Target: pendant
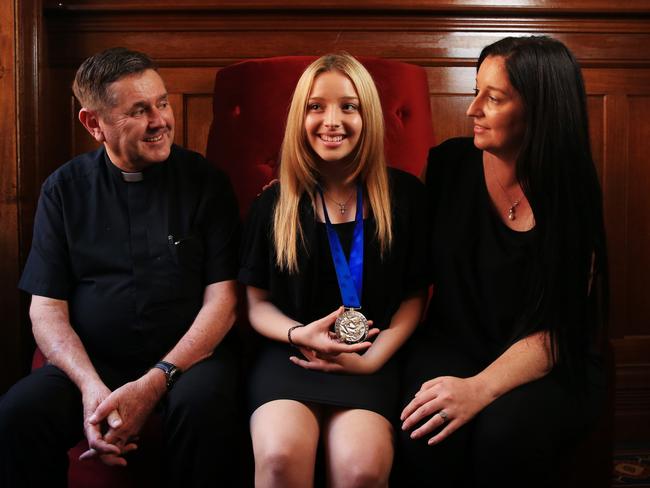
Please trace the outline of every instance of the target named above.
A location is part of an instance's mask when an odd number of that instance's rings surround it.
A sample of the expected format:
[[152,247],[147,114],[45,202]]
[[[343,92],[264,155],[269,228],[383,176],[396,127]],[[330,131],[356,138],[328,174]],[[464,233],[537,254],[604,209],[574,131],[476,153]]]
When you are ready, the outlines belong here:
[[342,215],[346,212],[346,205],[344,204],[337,203],[338,207],[339,205],[339,210]]
[[335,333],[339,341],[348,344],[353,344],[362,342],[367,338],[368,332],[368,322],[365,316],[357,310],[350,308],[346,308],[337,318],[335,324]]
[[516,201],[509,207],[508,212],[508,219],[512,221],[516,219],[516,208],[519,204],[521,200],[522,199],[520,199]]

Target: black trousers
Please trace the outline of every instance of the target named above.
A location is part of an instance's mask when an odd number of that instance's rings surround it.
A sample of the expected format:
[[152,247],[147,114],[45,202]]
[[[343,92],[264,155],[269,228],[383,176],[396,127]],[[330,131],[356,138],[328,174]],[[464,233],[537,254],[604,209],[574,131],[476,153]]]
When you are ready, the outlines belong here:
[[[581,393],[571,387],[555,373],[512,390],[490,404],[473,419],[435,446],[428,446],[427,441],[434,433],[414,441],[397,425],[398,437],[397,456],[392,484],[401,487],[471,488],[506,487],[556,487],[564,465],[578,442],[596,422],[604,401],[605,388],[602,370],[598,360],[594,358],[587,390]],[[405,352],[403,407],[407,405],[425,381],[440,376],[470,377],[482,370],[460,352],[450,347],[420,337],[413,341]]]
[[[163,457],[160,464],[161,478],[169,486],[199,487],[236,486],[238,473],[238,440],[237,397],[238,367],[233,352],[220,346],[213,355],[184,372],[173,388],[160,403],[158,408],[162,423]],[[0,399],[0,487],[67,487],[68,450],[84,438],[81,395],[78,389],[59,368],[46,364],[18,382]],[[121,376],[105,369],[99,375],[112,390],[121,384],[116,378]]]

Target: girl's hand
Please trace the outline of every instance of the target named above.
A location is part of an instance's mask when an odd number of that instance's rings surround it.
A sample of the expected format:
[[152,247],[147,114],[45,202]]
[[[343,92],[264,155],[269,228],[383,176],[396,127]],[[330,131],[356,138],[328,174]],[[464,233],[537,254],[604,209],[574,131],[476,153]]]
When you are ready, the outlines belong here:
[[[344,308],[340,307],[329,315],[304,326],[293,329],[291,333],[291,339],[294,345],[302,349],[314,351],[322,355],[333,356],[343,353],[355,353],[364,351],[373,344],[367,340],[357,344],[348,344],[338,341],[337,337],[331,330],[334,323]],[[379,333],[379,329],[369,329],[368,339],[372,338]],[[368,322],[369,328],[372,324],[372,320]]]
[[301,352],[306,359],[302,359],[295,356],[290,357],[291,362],[306,369],[334,373],[363,374],[370,374],[377,370],[371,363],[367,356],[362,356],[356,353],[348,353],[333,355],[322,354],[306,348],[300,348]]
[[402,430],[409,430],[428,418],[426,422],[411,433],[413,439],[422,437],[441,427],[441,431],[429,439],[428,444],[433,445],[443,440],[471,419],[491,402],[484,385],[475,377],[461,378],[446,376],[432,379],[424,383],[413,399],[404,409],[400,417],[402,424]]

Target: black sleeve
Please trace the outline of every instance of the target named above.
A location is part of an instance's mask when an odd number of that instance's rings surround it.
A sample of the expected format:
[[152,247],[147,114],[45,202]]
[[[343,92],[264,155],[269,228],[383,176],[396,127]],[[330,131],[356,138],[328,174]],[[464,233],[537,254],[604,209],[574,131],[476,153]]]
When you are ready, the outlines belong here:
[[35,218],[32,245],[23,273],[19,282],[19,288],[31,294],[62,300],[67,300],[74,284],[74,278],[71,267],[69,249],[65,229],[65,219],[60,195],[56,186],[49,186],[46,182],[43,186],[39,199]]
[[435,215],[443,188],[449,177],[451,171],[457,171],[459,164],[466,160],[472,151],[476,150],[472,138],[464,137],[449,139],[429,150],[427,162],[426,180],[425,182],[428,206],[428,211],[431,216]]
[[273,212],[278,192],[278,183],[263,192],[253,203],[246,222],[240,252],[240,268],[238,278],[241,283],[263,289],[269,289],[270,273],[272,254],[272,226]]
[[[472,138],[462,137],[449,139],[430,149],[428,154],[425,187],[425,198],[427,226],[427,239],[429,243],[434,243],[435,222],[438,212],[442,211],[440,202],[446,186],[450,184],[452,172],[458,171],[459,165],[463,164],[469,154],[475,149]],[[437,280],[431,265],[433,260],[429,258],[428,267],[429,282],[434,284]],[[430,253],[432,248],[428,247]]]
[[403,299],[427,287],[429,283],[428,262],[428,234],[429,222],[424,185],[416,178],[410,175],[406,175],[405,185],[401,185],[399,198],[408,200],[408,207],[403,216],[404,235],[407,237],[404,243],[405,249],[405,271],[402,275],[402,281]]
[[238,266],[238,250],[240,234],[240,224],[238,206],[232,187],[226,175],[219,171],[215,170],[209,175],[212,179],[211,190],[203,229],[206,253],[204,269],[204,281],[206,285],[222,281],[236,279]]

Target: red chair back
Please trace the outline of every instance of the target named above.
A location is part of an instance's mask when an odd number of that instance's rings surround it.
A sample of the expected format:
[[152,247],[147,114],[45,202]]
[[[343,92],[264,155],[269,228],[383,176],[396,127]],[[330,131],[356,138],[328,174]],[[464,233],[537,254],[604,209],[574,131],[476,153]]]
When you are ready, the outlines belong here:
[[[317,57],[289,56],[244,61],[222,69],[216,74],[213,107],[213,120],[209,136],[206,156],[229,175],[239,200],[241,211],[244,215],[261,188],[276,175],[280,148],[289,106],[297,82],[304,69]],[[373,77],[381,99],[386,128],[385,147],[388,164],[419,176],[425,164],[428,150],[434,143],[426,72],[421,67],[391,60],[361,57],[361,61]]]

